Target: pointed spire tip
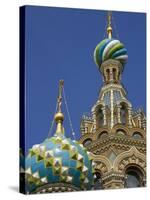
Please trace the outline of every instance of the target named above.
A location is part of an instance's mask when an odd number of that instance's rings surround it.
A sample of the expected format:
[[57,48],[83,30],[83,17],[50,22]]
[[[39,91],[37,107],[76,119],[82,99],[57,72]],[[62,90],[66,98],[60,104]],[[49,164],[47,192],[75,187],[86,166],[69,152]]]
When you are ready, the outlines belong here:
[[112,11],[108,11],[108,19],[107,32],[108,38],[111,39],[112,37]]

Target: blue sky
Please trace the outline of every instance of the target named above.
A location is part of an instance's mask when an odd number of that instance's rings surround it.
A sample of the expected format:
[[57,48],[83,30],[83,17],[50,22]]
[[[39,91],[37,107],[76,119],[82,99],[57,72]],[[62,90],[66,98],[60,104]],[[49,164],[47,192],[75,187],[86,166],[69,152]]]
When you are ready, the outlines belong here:
[[[25,35],[25,51],[26,83],[26,150],[35,144],[40,143],[47,137],[51,122],[53,118],[55,109],[58,90],[58,85],[59,79],[64,79],[65,83],[65,90],[74,130],[76,135],[77,140],[80,136],[80,120],[83,113],[88,113],[98,97],[99,90],[102,85],[102,77],[97,68],[94,62],[93,53],[96,46],[104,37],[107,13],[106,11],[95,10],[73,9],[45,7],[33,6],[26,6],[26,12]],[[128,93],[128,98],[135,109],[142,106],[146,112],[146,24],[146,15],[142,13],[113,12],[115,23],[113,37],[117,37],[116,31],[119,35],[119,40],[124,44],[128,51],[129,58],[122,76],[122,81]],[[68,120],[64,105],[63,109],[65,116],[65,120],[64,124],[66,137],[71,137],[71,132]],[[54,126],[52,136],[55,130]]]

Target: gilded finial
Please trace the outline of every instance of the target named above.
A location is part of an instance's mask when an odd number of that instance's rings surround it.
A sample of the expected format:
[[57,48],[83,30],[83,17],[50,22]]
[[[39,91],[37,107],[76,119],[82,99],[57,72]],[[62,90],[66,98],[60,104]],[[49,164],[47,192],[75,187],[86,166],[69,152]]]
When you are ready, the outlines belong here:
[[60,134],[59,133],[63,134],[64,132],[64,128],[62,124],[64,119],[64,115],[63,115],[61,107],[62,103],[62,93],[64,82],[65,81],[61,80],[59,82],[59,89],[57,101],[57,111],[55,115],[55,119],[57,126],[56,130],[56,134]]
[[108,11],[108,23],[107,30],[108,38],[111,39],[112,37],[112,28],[111,24],[112,16],[112,12],[110,11]]
[[59,83],[59,88],[58,101],[57,100],[58,104],[58,112],[61,112],[62,98],[62,91],[64,83],[64,80],[60,80]]

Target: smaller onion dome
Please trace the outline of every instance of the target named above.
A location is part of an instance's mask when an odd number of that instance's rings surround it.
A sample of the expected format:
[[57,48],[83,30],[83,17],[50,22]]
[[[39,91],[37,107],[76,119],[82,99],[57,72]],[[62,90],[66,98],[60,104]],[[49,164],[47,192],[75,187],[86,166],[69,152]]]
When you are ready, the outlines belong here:
[[64,136],[60,136],[55,135],[55,136],[47,139],[39,145],[34,145],[30,150],[28,155],[26,159],[27,191],[30,193],[36,193],[40,187],[41,188],[47,185],[49,189],[49,192],[53,190],[53,186],[56,185],[59,187],[60,183],[67,187],[72,187],[72,190],[91,190],[93,183],[93,177],[92,162],[90,157],[88,153],[84,147],[76,141],[72,141],[72,140]]
[[26,172],[26,191],[29,193],[40,193],[62,191],[69,191],[88,190],[92,189],[94,176],[93,177],[94,169],[92,159],[89,152],[83,147],[83,145],[78,143],[78,142],[65,137],[63,124],[64,116],[61,111],[62,97],[62,92],[63,82],[61,79],[60,83],[58,100],[57,105],[58,110],[54,117],[56,122],[56,130],[54,136],[46,139],[43,143],[33,146],[29,151],[29,153],[26,159],[25,174]]
[[123,44],[118,40],[112,38],[108,38],[103,40],[102,40],[96,47],[94,51],[94,59],[96,64],[98,65],[99,69],[100,69],[102,63],[107,60],[110,59],[114,59],[120,61],[123,66],[127,61],[128,58],[127,51]]

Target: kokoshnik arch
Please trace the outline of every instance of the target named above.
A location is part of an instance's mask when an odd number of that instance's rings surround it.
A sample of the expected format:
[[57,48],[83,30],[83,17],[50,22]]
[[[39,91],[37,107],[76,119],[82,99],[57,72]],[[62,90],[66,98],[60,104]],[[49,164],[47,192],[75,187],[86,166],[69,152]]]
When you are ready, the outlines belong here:
[[40,144],[36,144],[30,149],[26,159],[21,153],[20,162],[21,188],[21,192],[30,194],[33,193],[41,193],[73,191],[99,189],[139,187],[146,186],[146,118],[144,112],[139,108],[135,113],[131,103],[127,98],[126,91],[121,82],[121,76],[128,59],[127,51],[123,43],[117,39],[113,38],[113,31],[111,18],[113,13],[108,12],[107,38],[101,41],[96,47],[94,53],[94,60],[103,78],[103,84],[96,102],[92,107],[90,116],[83,115],[80,125],[81,136],[78,142],[65,137],[65,130],[63,126],[64,116],[61,108],[62,100],[63,80],[60,81],[59,88],[56,113],[54,118],[56,123],[56,130],[52,137],[46,139]]

